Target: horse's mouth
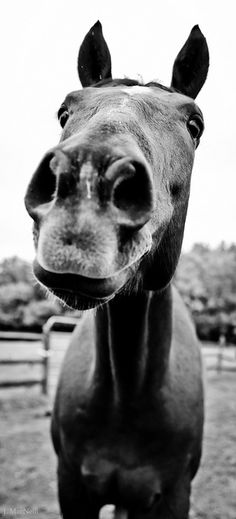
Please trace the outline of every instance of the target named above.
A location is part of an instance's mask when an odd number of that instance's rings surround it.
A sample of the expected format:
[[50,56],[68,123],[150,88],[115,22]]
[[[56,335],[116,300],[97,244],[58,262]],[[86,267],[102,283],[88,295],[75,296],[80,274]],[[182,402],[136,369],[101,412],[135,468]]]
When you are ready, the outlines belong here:
[[87,277],[79,274],[63,273],[57,273],[46,270],[35,259],[33,267],[34,273],[39,282],[45,286],[56,296],[70,306],[83,309],[86,307],[94,307],[100,304],[103,304],[110,300],[126,284],[128,277],[128,268],[117,274],[109,277],[100,279]]

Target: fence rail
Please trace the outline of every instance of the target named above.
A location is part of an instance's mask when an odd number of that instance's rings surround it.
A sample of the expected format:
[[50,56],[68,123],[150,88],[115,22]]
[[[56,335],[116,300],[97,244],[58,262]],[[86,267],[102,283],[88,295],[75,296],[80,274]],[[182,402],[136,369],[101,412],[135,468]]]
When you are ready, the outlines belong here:
[[204,344],[202,348],[203,354],[205,361],[207,370],[211,370],[215,371],[219,374],[224,371],[236,371],[236,345],[229,345],[225,343],[221,343],[215,344],[210,343]]
[[21,332],[10,331],[0,331],[0,340],[10,341],[14,340],[15,341],[37,341],[42,339],[42,333]]
[[[13,387],[14,388],[22,386],[29,387],[40,384],[42,393],[47,396],[51,390],[49,381],[51,373],[51,379],[54,378],[54,385],[55,385],[64,352],[63,349],[58,357],[58,344],[56,350],[51,351],[51,332],[62,325],[68,331],[72,331],[78,323],[78,318],[63,316],[51,316],[43,327],[42,334],[31,334],[11,332],[0,332],[0,340],[9,341],[41,341],[41,346],[37,351],[37,357],[7,358],[0,359],[0,366],[10,366],[37,365],[42,367],[42,377],[26,378],[19,380],[6,380],[0,381],[0,389]],[[224,342],[217,344],[204,344],[202,349],[206,364],[206,369],[215,371],[219,374],[223,371],[227,370],[232,371],[236,371],[236,346],[227,346]],[[52,365],[50,369],[50,362],[52,362]],[[53,362],[51,356],[53,354]]]
[[78,318],[51,316],[43,327],[43,332],[40,334],[36,334],[32,333],[28,334],[24,332],[0,332],[0,340],[9,341],[42,341],[42,347],[37,352],[38,357],[32,358],[0,359],[0,366],[35,365],[42,365],[42,377],[40,378],[4,381],[0,381],[0,389],[14,387],[41,385],[42,393],[47,396],[48,392],[49,374],[50,352],[50,335],[54,328],[59,325],[62,325],[71,330],[75,327],[78,322]]
[[5,388],[10,388],[23,387],[21,386],[28,387],[26,386],[30,387],[36,385],[40,385],[42,384],[42,380],[40,379],[31,379],[33,380],[25,379],[27,380],[21,379],[23,380],[15,381],[6,381],[0,382],[0,388],[4,389]]
[[42,360],[40,359],[4,359],[0,360],[0,365],[15,365],[24,364],[22,365],[31,364],[42,364]]

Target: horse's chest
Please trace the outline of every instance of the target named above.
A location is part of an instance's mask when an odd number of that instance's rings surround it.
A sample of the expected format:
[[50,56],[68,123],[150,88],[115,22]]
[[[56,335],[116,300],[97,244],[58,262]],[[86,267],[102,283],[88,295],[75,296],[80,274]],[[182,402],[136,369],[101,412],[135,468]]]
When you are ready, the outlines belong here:
[[178,431],[167,415],[165,419],[157,414],[141,409],[126,409],[116,415],[108,409],[99,405],[99,409],[87,410],[78,408],[64,429],[64,448],[71,458],[76,461],[77,467],[84,477],[91,472],[99,475],[99,480],[103,480],[102,471],[120,473],[120,477],[138,467],[142,471],[153,474],[155,481],[157,477],[163,481],[173,478],[178,467],[184,464],[188,456],[190,441],[189,431]]

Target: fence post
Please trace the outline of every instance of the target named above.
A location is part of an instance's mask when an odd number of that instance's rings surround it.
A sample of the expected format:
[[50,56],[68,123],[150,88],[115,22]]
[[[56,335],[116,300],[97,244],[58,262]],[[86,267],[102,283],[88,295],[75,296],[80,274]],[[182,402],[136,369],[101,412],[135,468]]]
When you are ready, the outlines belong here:
[[60,324],[68,325],[73,328],[78,324],[78,318],[66,316],[62,317],[63,316],[51,316],[43,326],[43,344],[44,348],[42,354],[43,358],[42,363],[43,368],[42,387],[42,392],[44,395],[48,395],[49,387],[49,379],[50,357],[50,334],[53,329],[55,325]]
[[43,328],[43,345],[44,347],[42,365],[43,369],[42,386],[42,393],[45,395],[49,394],[48,393],[48,387],[49,367],[49,361],[50,341],[50,328],[46,322]]
[[219,338],[218,354],[217,359],[217,372],[218,374],[221,373],[222,369],[223,354],[226,343],[226,340],[225,335],[221,334]]

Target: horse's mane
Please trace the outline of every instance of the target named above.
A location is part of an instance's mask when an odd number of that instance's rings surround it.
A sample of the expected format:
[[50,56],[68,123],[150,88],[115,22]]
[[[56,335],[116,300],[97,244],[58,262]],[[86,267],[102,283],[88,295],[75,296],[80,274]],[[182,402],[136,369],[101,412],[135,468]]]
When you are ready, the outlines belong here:
[[167,87],[156,81],[152,81],[147,83],[146,84],[141,81],[134,79],[128,78],[124,77],[126,78],[115,78],[117,79],[108,78],[101,80],[92,86],[96,88],[105,87],[114,87],[122,85],[127,86],[156,87],[166,91],[173,92],[176,90],[171,87]]

